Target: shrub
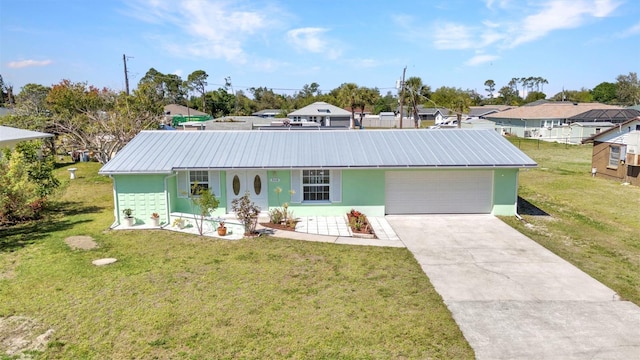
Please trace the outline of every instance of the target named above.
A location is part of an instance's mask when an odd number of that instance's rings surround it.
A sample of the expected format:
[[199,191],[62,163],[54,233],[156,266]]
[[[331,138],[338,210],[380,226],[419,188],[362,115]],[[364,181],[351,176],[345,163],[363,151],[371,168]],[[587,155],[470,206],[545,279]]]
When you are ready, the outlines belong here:
[[249,192],[245,192],[244,196],[232,200],[232,209],[236,214],[238,218],[243,224],[245,228],[245,235],[250,235],[255,232],[255,228],[257,224],[257,218],[260,212],[260,208],[253,203],[250,199]]
[[283,221],[284,217],[282,212],[279,208],[275,208],[269,211],[269,215],[270,223],[275,224],[279,224]]
[[0,158],[0,205],[0,223],[15,223],[39,218],[47,203],[47,196],[52,194],[58,189],[60,184],[53,174],[54,164],[51,156],[40,159],[37,154],[39,147],[34,143],[22,143],[17,145],[14,151],[5,150]]

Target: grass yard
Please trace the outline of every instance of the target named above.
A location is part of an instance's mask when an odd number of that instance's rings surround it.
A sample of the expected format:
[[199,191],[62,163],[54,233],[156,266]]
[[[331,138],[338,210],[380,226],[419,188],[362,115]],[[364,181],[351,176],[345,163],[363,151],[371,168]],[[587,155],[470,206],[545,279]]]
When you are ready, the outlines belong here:
[[[31,319],[30,328],[32,337],[54,329],[46,348],[28,353],[37,358],[161,358],[214,359],[258,358],[423,359],[427,358],[456,359],[474,358],[474,354],[440,298],[409,251],[402,249],[348,246],[270,238],[225,241],[166,231],[107,231],[113,219],[111,180],[97,175],[98,163],[78,163],[77,180],[69,181],[66,166],[58,169],[59,176],[69,184],[52,217],[33,224],[0,230],[0,317],[22,316]],[[71,250],[63,240],[73,235],[90,235],[98,242],[100,248],[92,250]],[[92,266],[91,260],[114,256],[119,262],[103,267]],[[0,334],[0,353],[6,353],[6,335]]]
[[513,218],[503,218],[504,221],[616,291],[622,298],[640,305],[640,187],[620,185],[620,182],[591,177],[591,145],[574,146],[533,140],[512,139],[513,143],[538,162],[539,168],[520,172],[519,184],[521,197],[550,215],[546,216],[523,215],[526,224]]

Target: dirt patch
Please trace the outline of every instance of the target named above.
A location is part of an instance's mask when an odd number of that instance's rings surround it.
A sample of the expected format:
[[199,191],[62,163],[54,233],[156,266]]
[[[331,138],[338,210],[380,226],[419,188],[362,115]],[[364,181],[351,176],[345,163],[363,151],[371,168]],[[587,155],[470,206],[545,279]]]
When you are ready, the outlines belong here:
[[72,236],[65,239],[65,243],[72,249],[76,249],[89,250],[97,248],[98,246],[94,239],[89,236]]
[[31,358],[26,354],[23,353],[26,351],[37,351],[41,352],[45,350],[49,341],[54,333],[54,329],[47,329],[35,320],[27,317],[19,316],[12,316],[8,317],[0,317],[0,351],[9,356],[21,355],[21,358]]

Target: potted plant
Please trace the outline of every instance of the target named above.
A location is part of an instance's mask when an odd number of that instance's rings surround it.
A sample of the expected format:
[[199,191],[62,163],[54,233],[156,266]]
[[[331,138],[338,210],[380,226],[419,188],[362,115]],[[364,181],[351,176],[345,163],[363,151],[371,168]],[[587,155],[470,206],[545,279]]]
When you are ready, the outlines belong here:
[[227,232],[227,227],[226,229],[225,223],[224,221],[220,221],[217,230],[219,236],[226,236]]
[[152,224],[155,227],[159,227],[160,223],[160,217],[158,213],[154,212],[151,216]]
[[124,216],[125,214],[124,220],[125,224],[127,227],[131,227],[133,226],[135,222],[135,218],[132,216],[133,210],[130,208],[125,208],[123,211]]

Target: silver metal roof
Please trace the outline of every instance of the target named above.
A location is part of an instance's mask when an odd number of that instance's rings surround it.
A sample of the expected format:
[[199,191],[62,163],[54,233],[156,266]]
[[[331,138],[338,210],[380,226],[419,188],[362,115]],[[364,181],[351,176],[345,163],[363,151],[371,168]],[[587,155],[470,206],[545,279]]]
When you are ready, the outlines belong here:
[[534,167],[538,164],[493,130],[458,129],[454,130],[413,130],[347,130],[325,131],[142,131],[100,170],[100,174],[167,173],[180,169],[248,169],[255,168],[278,169],[303,168],[427,168],[438,167],[457,168],[480,167]]
[[53,137],[54,135],[52,134],[35,131],[28,130],[5,126],[0,126],[0,142],[19,141],[36,139],[40,138]]

